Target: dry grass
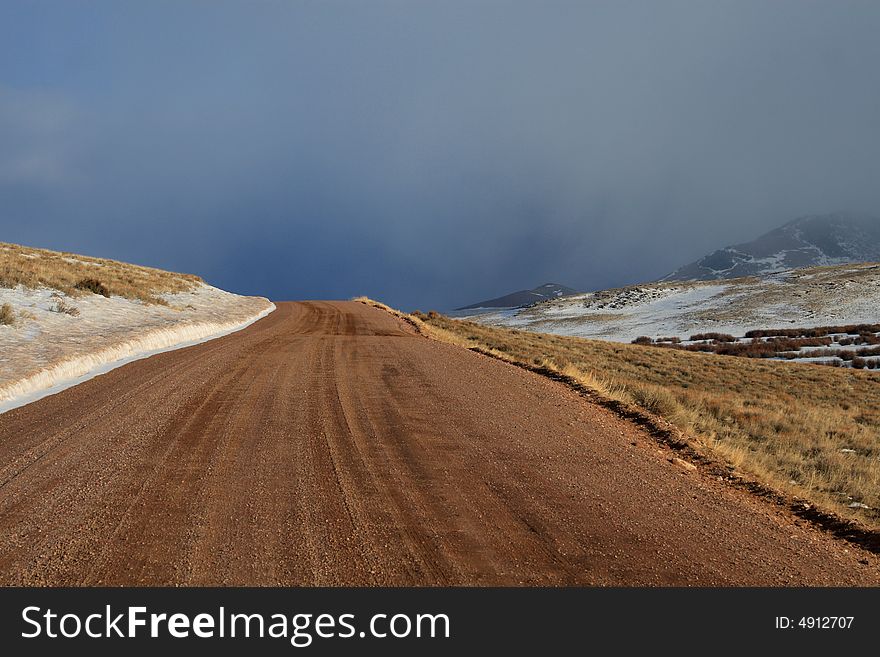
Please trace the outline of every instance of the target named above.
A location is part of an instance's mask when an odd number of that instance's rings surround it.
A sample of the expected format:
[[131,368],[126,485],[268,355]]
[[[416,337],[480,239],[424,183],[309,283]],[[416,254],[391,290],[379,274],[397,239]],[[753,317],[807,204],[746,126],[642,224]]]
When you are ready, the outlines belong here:
[[79,309],[68,303],[60,294],[53,294],[52,297],[53,303],[49,310],[56,313],[69,315],[75,317],[80,315]]
[[[873,372],[744,359],[503,329],[457,320],[433,313],[410,317],[428,336],[484,352],[518,364],[557,372],[605,398],[658,416],[679,430],[681,437],[696,449],[728,464],[736,473],[786,495],[806,500],[838,517],[858,520],[875,530],[880,528],[880,376]],[[863,504],[871,508],[851,508],[849,504]]]
[[5,303],[0,306],[0,325],[10,326],[15,323],[15,314],[11,304]]
[[362,303],[378,308],[402,318],[406,315],[404,312],[398,311],[383,303],[372,299],[366,296],[358,296],[351,299],[353,301]]
[[150,303],[167,304],[157,295],[186,291],[202,280],[194,275],[172,273],[161,270],[109,260],[32,248],[12,244],[0,243],[0,287],[14,287],[20,285],[29,288],[52,288],[71,296],[94,293],[135,299]]
[[377,301],[365,296],[353,297],[352,301],[360,302],[385,311],[407,322],[413,326],[421,333],[429,337],[450,343],[465,347],[471,347],[470,343],[461,339],[454,333],[424,321],[422,320],[437,315],[436,313],[430,313],[426,317],[420,313],[408,314],[392,308],[381,302]]

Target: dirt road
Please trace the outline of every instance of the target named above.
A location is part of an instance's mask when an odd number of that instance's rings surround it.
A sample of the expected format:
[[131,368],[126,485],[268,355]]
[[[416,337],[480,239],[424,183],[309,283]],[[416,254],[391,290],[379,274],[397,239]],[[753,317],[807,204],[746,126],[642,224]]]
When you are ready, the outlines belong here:
[[280,303],[276,312],[238,334],[135,362],[68,390],[0,416],[0,583],[68,585],[133,584],[245,585],[576,584],[785,584],[880,584],[879,559],[795,521],[781,510],[669,462],[650,437],[605,409],[590,404],[560,384],[477,354],[420,337],[390,315],[354,302]]

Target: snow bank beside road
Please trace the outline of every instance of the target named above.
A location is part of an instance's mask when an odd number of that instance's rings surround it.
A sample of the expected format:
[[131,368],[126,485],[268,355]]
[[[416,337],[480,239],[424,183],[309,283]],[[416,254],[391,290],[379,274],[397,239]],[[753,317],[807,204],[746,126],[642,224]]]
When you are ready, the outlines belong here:
[[[4,412],[65,388],[139,358],[219,337],[243,328],[273,311],[275,306],[262,297],[243,297],[199,283],[189,292],[161,295],[168,305],[149,304],[119,297],[108,298],[89,293],[74,297],[64,297],[50,289],[0,289],[0,303],[10,303],[16,316],[13,326],[0,326],[0,412]],[[59,312],[59,307],[76,309],[71,312]]]

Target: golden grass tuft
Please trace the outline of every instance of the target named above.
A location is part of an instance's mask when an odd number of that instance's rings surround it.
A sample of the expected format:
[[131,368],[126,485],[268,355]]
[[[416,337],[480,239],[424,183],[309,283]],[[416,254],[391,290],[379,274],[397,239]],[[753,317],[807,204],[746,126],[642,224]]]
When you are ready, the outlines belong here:
[[76,317],[80,315],[80,310],[66,301],[62,296],[57,293],[52,295],[53,303],[49,310],[56,313],[69,315],[70,316]]
[[9,303],[3,303],[0,307],[0,325],[10,326],[15,323],[15,313],[12,307]]
[[164,294],[188,291],[201,281],[200,277],[188,274],[180,274],[111,260],[0,243],[0,287],[52,288],[71,296],[94,293],[106,296],[119,296],[148,303],[167,305],[159,295]]

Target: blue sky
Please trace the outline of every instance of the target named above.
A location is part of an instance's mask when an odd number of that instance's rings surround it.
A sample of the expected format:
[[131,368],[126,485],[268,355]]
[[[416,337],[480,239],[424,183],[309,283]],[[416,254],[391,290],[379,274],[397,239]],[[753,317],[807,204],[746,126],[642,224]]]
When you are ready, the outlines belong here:
[[549,280],[590,290],[655,278],[719,246],[745,240],[799,215],[844,209],[880,215],[880,4],[873,2],[510,2],[484,1],[146,2],[6,2],[0,7],[0,240],[103,256],[200,274],[225,289],[280,299],[342,298],[365,293],[405,308],[448,308]]

